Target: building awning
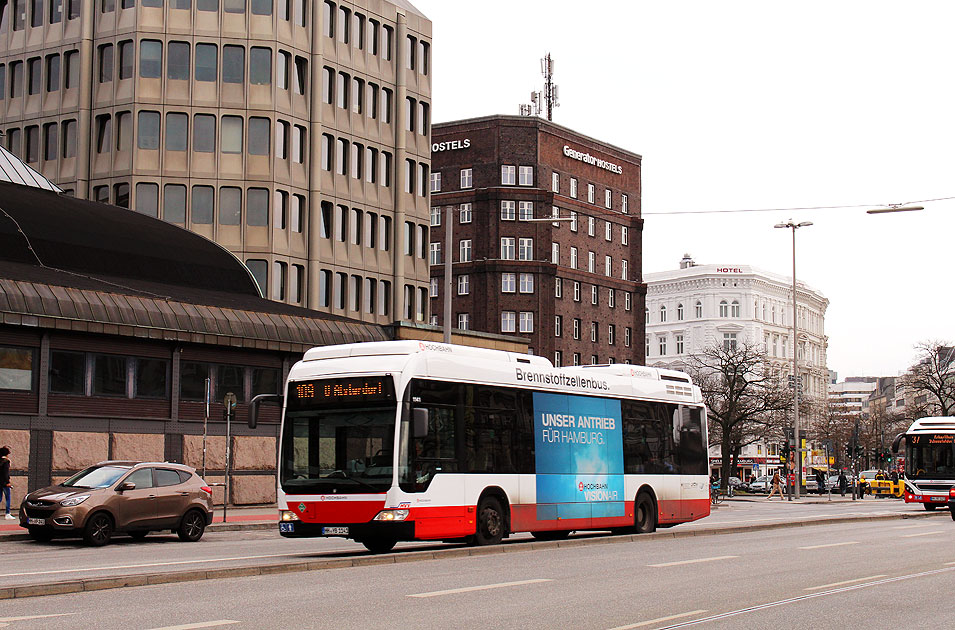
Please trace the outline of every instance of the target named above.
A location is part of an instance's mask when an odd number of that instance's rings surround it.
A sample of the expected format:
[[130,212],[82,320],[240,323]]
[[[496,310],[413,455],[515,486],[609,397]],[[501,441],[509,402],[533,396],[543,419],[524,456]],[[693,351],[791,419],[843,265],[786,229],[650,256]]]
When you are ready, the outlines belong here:
[[[298,353],[314,346],[388,340],[389,336],[382,326],[294,309],[298,313],[262,311],[192,303],[163,298],[54,285],[0,277],[0,324],[115,335]],[[268,300],[260,300],[268,307]]]

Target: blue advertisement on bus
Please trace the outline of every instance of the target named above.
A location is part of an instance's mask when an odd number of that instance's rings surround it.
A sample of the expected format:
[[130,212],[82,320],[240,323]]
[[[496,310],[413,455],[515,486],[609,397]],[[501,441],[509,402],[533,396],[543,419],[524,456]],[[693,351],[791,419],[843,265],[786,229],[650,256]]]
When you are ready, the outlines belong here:
[[623,468],[623,451],[620,401],[581,396],[535,392],[533,398],[535,424],[537,520],[594,518],[625,515]]

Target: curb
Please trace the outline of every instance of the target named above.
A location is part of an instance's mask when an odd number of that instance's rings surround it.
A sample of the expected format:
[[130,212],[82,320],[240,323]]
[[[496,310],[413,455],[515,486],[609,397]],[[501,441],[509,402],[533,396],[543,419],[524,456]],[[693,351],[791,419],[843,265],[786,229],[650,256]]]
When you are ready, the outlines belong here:
[[[214,523],[206,528],[206,532],[243,531],[268,530],[277,528],[277,520],[271,520],[267,521],[261,521],[229,523]],[[0,532],[0,541],[7,540],[30,540],[30,534],[23,532],[16,532],[7,534]]]
[[[557,541],[514,542],[485,547],[458,547],[425,551],[413,551],[348,558],[335,558],[216,569],[199,569],[183,571],[83,579],[19,586],[0,587],[0,600],[103,590],[139,586],[217,579],[255,576],[434,560],[561,548],[569,548],[622,543],[719,535],[844,523],[938,517],[943,514],[937,512],[891,515],[838,517],[815,520],[726,527],[701,530],[658,531],[650,534],[641,534],[598,536]],[[274,522],[242,525],[220,524],[231,528],[262,529],[274,527]]]

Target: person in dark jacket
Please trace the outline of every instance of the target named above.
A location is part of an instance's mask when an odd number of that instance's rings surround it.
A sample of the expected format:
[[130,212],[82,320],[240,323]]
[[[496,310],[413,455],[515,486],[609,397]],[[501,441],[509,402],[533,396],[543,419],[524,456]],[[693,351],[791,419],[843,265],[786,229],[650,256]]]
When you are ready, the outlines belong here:
[[838,479],[839,487],[841,496],[845,496],[848,485],[848,481],[844,471],[840,471]]
[[8,457],[10,453],[10,446],[2,446],[0,449],[0,488],[2,488],[3,496],[5,503],[5,519],[10,520],[15,520],[11,513],[11,499],[12,487],[10,477],[10,461]]

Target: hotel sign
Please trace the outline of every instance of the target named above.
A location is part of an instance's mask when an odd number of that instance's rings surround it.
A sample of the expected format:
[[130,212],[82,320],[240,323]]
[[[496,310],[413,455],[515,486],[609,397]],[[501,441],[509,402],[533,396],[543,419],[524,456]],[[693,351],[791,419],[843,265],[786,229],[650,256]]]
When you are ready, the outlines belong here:
[[471,143],[470,139],[466,138],[465,139],[433,143],[431,148],[433,153],[452,150],[466,149],[470,147]]
[[622,168],[621,166],[596,157],[588,153],[581,152],[573,149],[564,144],[563,151],[565,156],[590,164],[617,174],[622,174]]

